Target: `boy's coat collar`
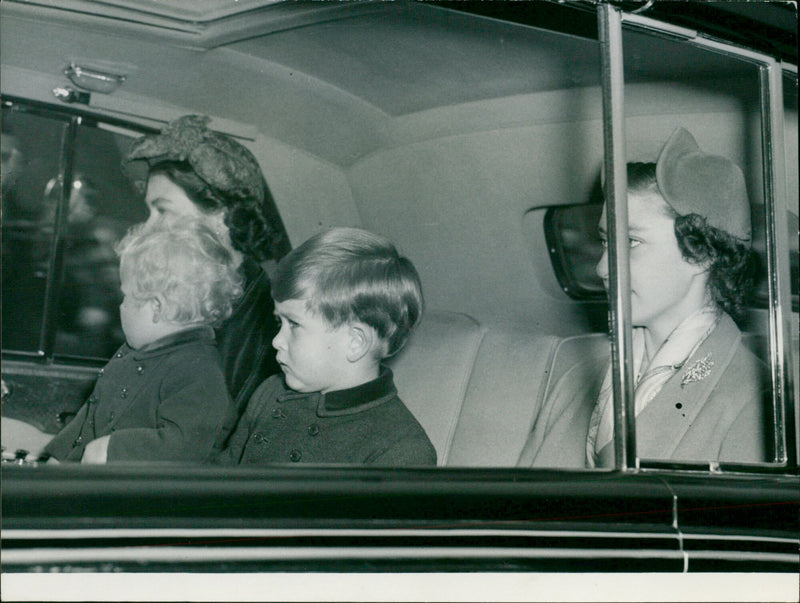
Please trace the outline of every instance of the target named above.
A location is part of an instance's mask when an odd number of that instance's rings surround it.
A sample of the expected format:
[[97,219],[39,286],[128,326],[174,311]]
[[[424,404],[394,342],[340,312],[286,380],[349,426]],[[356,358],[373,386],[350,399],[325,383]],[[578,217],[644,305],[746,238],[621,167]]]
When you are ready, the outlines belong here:
[[347,389],[333,391],[322,394],[318,392],[310,393],[303,393],[288,391],[278,396],[278,402],[287,402],[304,398],[316,400],[316,414],[320,417],[329,417],[349,415],[359,413],[383,404],[397,395],[397,391],[393,381],[393,372],[387,367],[381,367],[380,375],[375,379],[366,383]]

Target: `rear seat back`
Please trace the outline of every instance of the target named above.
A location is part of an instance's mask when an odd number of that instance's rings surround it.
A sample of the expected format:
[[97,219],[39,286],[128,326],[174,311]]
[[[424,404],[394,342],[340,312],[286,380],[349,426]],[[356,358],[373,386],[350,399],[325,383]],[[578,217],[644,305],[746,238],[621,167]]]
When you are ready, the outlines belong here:
[[445,465],[456,466],[508,467],[515,466],[544,398],[544,390],[557,341],[556,337],[518,328],[489,328],[482,340],[455,432],[449,456],[445,460]]
[[511,466],[515,464],[537,412],[543,395],[542,386],[557,339],[552,336],[511,328],[487,328],[466,314],[432,310],[427,312],[404,349],[390,361],[400,396],[425,429],[436,449],[439,465],[460,466]]
[[442,311],[428,311],[401,352],[389,361],[395,376],[395,381],[400,397],[422,425],[435,447],[439,466],[445,464],[458,420],[466,391],[484,331],[478,322],[468,315]]
[[[556,348],[544,393],[545,398],[552,390],[557,382],[570,368],[583,361],[596,358],[610,358],[611,351],[609,335],[604,333],[594,333],[592,334],[572,336],[561,339]],[[587,383],[587,388],[592,385]]]
[[[487,467],[514,467],[546,397],[566,371],[580,362],[590,358],[609,358],[610,346],[608,334],[600,333],[560,338],[516,326],[485,326],[466,314],[429,310],[403,350],[388,362],[393,369],[400,396],[425,429],[435,448],[439,466]],[[764,359],[765,345],[763,338],[745,334],[744,342]]]

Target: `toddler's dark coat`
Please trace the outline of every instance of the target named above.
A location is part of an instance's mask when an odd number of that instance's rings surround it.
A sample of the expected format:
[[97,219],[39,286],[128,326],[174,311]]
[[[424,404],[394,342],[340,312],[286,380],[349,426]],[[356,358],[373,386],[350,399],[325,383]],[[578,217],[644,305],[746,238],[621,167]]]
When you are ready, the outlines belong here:
[[377,379],[353,388],[325,393],[299,393],[286,388],[282,376],[276,375],[268,379],[256,390],[225,451],[216,459],[216,463],[233,465],[301,462],[391,465],[436,465],[436,452],[424,430],[398,397],[391,370],[385,367]]
[[89,441],[110,434],[107,461],[149,460],[154,461],[204,461],[218,452],[235,423],[236,413],[227,389],[219,355],[214,343],[213,330],[208,326],[179,332],[136,350],[124,344],[102,371],[92,394],[73,420],[47,445],[46,451],[59,460],[79,461]]

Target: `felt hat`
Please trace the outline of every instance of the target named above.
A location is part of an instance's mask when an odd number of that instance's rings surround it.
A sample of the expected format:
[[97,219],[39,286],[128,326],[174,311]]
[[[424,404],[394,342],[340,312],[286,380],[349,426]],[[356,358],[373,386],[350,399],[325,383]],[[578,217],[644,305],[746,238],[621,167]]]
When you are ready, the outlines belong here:
[[211,130],[207,127],[210,117],[197,115],[185,115],[171,122],[158,134],[146,135],[134,141],[126,158],[126,163],[144,159],[150,167],[165,161],[186,161],[201,179],[211,186],[224,193],[242,195],[263,202],[265,195],[265,182],[258,163],[250,151],[231,137]]
[[703,217],[708,225],[723,231],[745,242],[751,241],[751,225],[750,208],[743,173],[737,165],[725,157],[704,153],[690,133],[685,128],[678,128],[671,136],[661,151],[656,164],[656,178],[659,189],[666,202],[680,215],[697,214]]

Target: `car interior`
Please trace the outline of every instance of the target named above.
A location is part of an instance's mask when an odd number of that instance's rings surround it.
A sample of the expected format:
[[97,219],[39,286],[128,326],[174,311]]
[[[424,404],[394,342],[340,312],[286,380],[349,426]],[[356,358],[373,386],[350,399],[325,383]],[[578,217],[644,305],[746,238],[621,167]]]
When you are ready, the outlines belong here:
[[[600,177],[604,153],[600,50],[592,14],[576,11],[569,34],[556,20],[539,16],[545,27],[471,14],[447,3],[240,3],[240,8],[192,13],[174,3],[130,2],[115,2],[91,15],[48,3],[3,2],[3,121],[20,140],[28,163],[23,204],[52,204],[47,193],[63,184],[62,169],[68,155],[73,182],[70,217],[78,198],[91,196],[102,237],[113,238],[144,217],[140,181],[120,167],[129,141],[183,114],[210,115],[213,128],[236,137],[257,156],[293,247],[329,225],[357,226],[386,235],[411,259],[421,274],[426,304],[424,320],[401,353],[390,361],[400,393],[435,445],[440,466],[513,467],[550,386],[576,358],[609,353],[607,302],[594,268],[600,252],[596,229],[602,197]],[[55,211],[43,228],[5,209],[3,237],[3,380],[10,392],[4,396],[3,416],[24,420],[51,434],[58,430],[84,400],[99,363],[119,345],[120,330],[112,317],[95,338],[80,323],[92,303],[80,294],[90,285],[114,315],[116,290],[113,262],[67,237],[65,251],[54,245]],[[758,67],[738,57],[631,29],[623,31],[626,156],[651,161],[674,128],[684,126],[710,151],[728,156],[745,168],[755,220],[764,214],[762,127]],[[788,212],[778,218],[790,243],[793,349],[797,349],[797,126],[796,72],[784,78],[785,157]],[[744,326],[747,339],[769,364],[766,240],[762,219],[755,243],[763,259],[760,286]],[[65,253],[60,303],[53,300],[52,257]],[[23,264],[38,277],[23,288],[13,281],[12,267]],[[13,257],[23,246],[29,255]]]
[[[185,586],[207,572],[216,580],[227,571],[274,580],[296,572],[411,573],[446,572],[449,589],[455,572],[583,572],[746,573],[763,588],[798,576],[799,398],[798,251],[797,8],[794,2],[655,2],[648,0],[427,1],[161,0],[3,0],[0,4],[0,104],[2,108],[2,567],[6,577],[133,574],[137,586],[152,586],[138,572],[175,573]],[[390,238],[419,271],[424,298],[423,318],[401,351],[388,359],[400,397],[424,429],[437,453],[437,467],[277,463],[233,467],[175,462],[48,463],[42,449],[86,403],[102,369],[126,339],[121,327],[119,262],[114,246],[130,227],[147,219],[145,167],[124,160],[135,141],[186,115],[208,116],[211,130],[230,136],[253,152],[275,203],[267,208],[293,248],[331,226],[359,227]],[[655,162],[665,142],[682,126],[705,152],[726,157],[743,169],[750,206],[758,274],[738,329],[763,370],[766,463],[639,458],[633,382],[629,242],[625,162]],[[611,358],[614,467],[532,466],[522,459],[539,417],[561,382],[600,388],[596,375],[573,368]],[[605,287],[596,267],[603,256],[611,268]],[[261,263],[267,276],[275,275],[277,257]],[[560,594],[568,593],[573,579],[559,579]],[[215,582],[199,598],[220,595]]]

